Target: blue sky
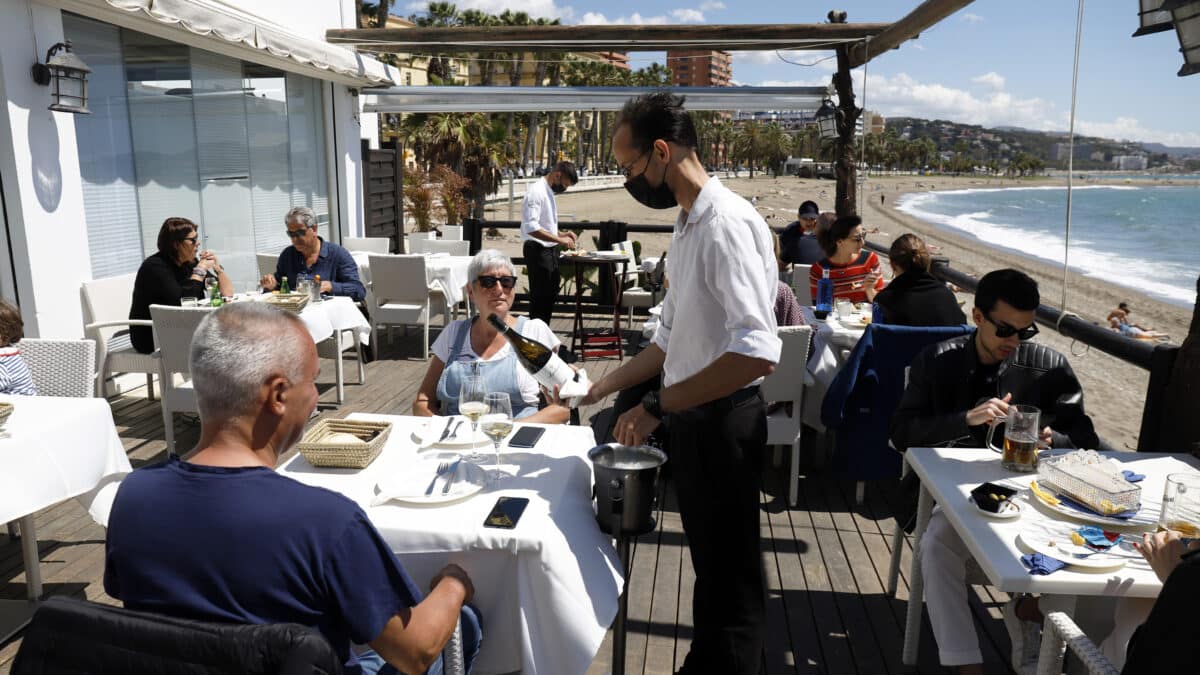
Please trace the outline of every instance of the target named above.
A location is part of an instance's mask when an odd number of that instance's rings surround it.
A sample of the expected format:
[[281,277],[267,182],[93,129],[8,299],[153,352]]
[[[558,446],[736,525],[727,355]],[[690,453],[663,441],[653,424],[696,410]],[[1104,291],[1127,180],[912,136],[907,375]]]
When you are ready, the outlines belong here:
[[[1010,125],[1043,130],[1066,130],[1069,117],[1076,3],[1070,0],[977,0],[919,37],[867,64],[866,106],[887,116],[914,116],[990,126]],[[1137,24],[1137,0],[1094,0],[1085,6],[1076,120],[1077,134],[1200,147],[1200,76],[1176,77],[1182,58],[1174,30],[1131,39]],[[921,3],[917,0],[841,0],[829,3],[740,0],[458,0],[459,9],[474,8],[497,13],[506,9],[560,19],[565,23],[807,23],[824,21],[826,12],[834,7],[848,11],[850,22],[894,21]],[[828,83],[834,64],[829,52],[795,52],[782,54],[789,61],[815,64],[810,67],[786,63],[774,52],[742,52],[734,54],[734,78],[738,83],[752,85],[807,85]],[[396,3],[393,13],[406,14],[423,10],[424,2]],[[663,54],[631,53],[634,67],[662,58]],[[856,70],[856,92],[862,105],[863,73]]]

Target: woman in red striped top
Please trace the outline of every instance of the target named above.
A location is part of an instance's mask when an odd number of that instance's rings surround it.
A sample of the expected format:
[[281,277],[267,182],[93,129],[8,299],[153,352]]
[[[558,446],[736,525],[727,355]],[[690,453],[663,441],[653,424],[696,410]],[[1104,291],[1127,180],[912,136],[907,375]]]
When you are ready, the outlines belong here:
[[855,302],[873,302],[876,293],[884,288],[881,265],[878,257],[874,252],[865,250],[866,233],[859,216],[845,216],[834,222],[829,229],[819,234],[819,241],[828,256],[810,267],[810,286],[813,299],[817,297],[817,284],[826,269],[830,270],[830,277],[834,285],[834,297]]

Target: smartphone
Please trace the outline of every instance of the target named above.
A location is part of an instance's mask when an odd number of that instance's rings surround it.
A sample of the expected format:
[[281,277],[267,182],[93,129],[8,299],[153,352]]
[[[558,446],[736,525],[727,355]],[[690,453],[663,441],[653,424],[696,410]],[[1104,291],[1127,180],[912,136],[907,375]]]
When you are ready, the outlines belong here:
[[483,526],[488,527],[506,529],[514,529],[529,502],[529,498],[519,497],[500,496],[485,521]]
[[541,427],[523,426],[508,440],[508,446],[515,448],[533,448],[537,443],[544,433],[545,429]]

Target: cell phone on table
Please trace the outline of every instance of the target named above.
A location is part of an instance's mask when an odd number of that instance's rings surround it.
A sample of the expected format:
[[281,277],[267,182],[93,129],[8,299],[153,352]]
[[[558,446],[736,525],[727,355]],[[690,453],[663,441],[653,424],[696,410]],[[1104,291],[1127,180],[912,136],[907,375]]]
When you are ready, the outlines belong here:
[[485,521],[483,526],[488,527],[506,529],[514,529],[529,502],[529,498],[519,497],[500,496]]
[[537,443],[545,432],[545,428],[529,426],[523,426],[509,439],[508,446],[514,448],[533,448]]

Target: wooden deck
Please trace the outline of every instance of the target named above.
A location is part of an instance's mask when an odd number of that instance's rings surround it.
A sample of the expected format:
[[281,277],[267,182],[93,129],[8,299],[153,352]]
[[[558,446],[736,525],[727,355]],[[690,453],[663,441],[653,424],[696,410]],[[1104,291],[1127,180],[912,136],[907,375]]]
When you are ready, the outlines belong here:
[[[892,600],[885,592],[893,523],[890,517],[891,485],[868,484],[866,504],[855,506],[853,485],[822,472],[801,476],[799,507],[787,509],[784,468],[768,469],[762,500],[762,554],[768,582],[768,623],[765,657],[767,673],[899,673],[911,546],[905,545],[898,598]],[[629,583],[629,629],[626,660],[628,673],[671,674],[683,662],[691,636],[691,586],[694,577],[684,536],[668,479],[659,503],[658,529],[636,540]],[[103,590],[104,532],[73,499],[35,514],[45,595],[68,595],[113,603]],[[336,408],[330,360],[322,363],[321,416],[341,417],[356,411],[407,414],[427,362],[419,359],[419,330],[390,344],[384,342],[378,359],[367,366],[367,385],[352,384],[357,374],[352,362],[346,361],[346,403]],[[110,400],[116,425],[134,468],[166,456],[160,408],[139,390]],[[1008,642],[999,613],[1006,595],[976,586],[970,594],[988,672],[1010,672],[1006,664]],[[23,598],[25,589],[19,545],[0,530],[0,598]],[[941,673],[927,621],[922,634],[920,672]],[[198,438],[198,424],[176,416],[176,436],[180,447],[187,447]],[[587,673],[597,675],[611,672],[611,632]],[[20,645],[20,636],[0,645],[0,675],[7,673]],[[615,358],[584,363],[594,380],[619,364]],[[571,323],[565,318],[556,318],[554,328],[565,335]],[[598,406],[580,411],[585,424],[600,410]],[[589,325],[605,323],[597,317]]]

